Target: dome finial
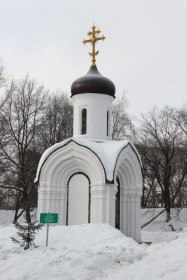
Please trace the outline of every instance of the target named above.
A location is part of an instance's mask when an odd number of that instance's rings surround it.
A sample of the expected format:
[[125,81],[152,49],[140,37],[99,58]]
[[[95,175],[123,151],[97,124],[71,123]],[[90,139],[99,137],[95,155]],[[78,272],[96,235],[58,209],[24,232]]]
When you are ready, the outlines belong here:
[[99,35],[101,31],[98,29],[96,27],[93,22],[92,31],[90,31],[86,34],[91,38],[86,40],[84,38],[83,42],[84,44],[89,43],[93,44],[92,45],[92,52],[88,54],[91,56],[92,56],[92,66],[96,66],[96,61],[95,56],[98,55],[99,51],[95,51],[95,46],[96,42],[100,40],[104,40],[106,37],[103,36],[99,37],[98,38],[98,33]]

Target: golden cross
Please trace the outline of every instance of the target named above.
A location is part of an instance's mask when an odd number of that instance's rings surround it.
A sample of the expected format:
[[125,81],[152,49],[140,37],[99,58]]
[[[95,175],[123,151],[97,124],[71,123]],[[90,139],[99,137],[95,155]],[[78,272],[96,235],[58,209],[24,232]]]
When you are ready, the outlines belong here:
[[101,37],[96,36],[101,32],[99,29],[97,31],[96,26],[95,27],[93,23],[92,30],[93,31],[90,31],[86,34],[89,35],[90,39],[86,40],[84,38],[83,42],[84,44],[89,43],[93,44],[92,45],[92,52],[88,54],[91,56],[92,56],[92,66],[96,66],[96,61],[95,56],[98,55],[99,51],[95,51],[95,46],[96,42],[100,40],[104,40],[106,37],[103,36]]

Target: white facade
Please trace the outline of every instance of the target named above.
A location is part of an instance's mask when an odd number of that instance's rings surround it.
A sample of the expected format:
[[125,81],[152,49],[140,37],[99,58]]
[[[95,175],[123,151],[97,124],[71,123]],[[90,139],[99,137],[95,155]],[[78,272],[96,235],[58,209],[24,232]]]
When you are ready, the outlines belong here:
[[[140,215],[140,197],[142,189],[142,182],[141,161],[138,153],[134,145],[129,141],[111,141],[112,132],[111,115],[112,102],[114,99],[115,88],[113,84],[99,73],[96,68],[91,67],[91,69],[86,76],[78,80],[74,84],[72,96],[74,107],[74,114],[73,137],[55,145],[50,148],[43,154],[39,164],[36,179],[38,186],[38,219],[41,212],[55,212],[59,214],[59,224],[68,225],[82,223],[107,223],[114,227],[118,226],[123,233],[139,242],[141,241]],[[85,88],[92,85],[92,76],[94,81],[92,86],[97,90],[103,92],[106,90],[106,94],[102,93],[85,93]],[[84,93],[80,93],[82,89]]]
[[[68,190],[70,178],[75,174],[85,174],[90,182],[90,223],[107,223],[115,227],[115,216],[117,185],[116,178],[118,177],[120,181],[120,229],[126,235],[132,237],[137,241],[141,241],[140,230],[140,198],[142,187],[142,178],[140,160],[136,149],[132,143],[128,141],[110,141],[105,140],[101,142],[83,139],[69,139],[61,143],[55,145],[47,150],[41,159],[36,180],[37,180],[39,185],[38,192],[38,215],[43,212],[55,212],[59,214],[59,224],[67,225],[68,215],[67,211],[68,207]],[[81,183],[77,181],[77,189]],[[111,152],[113,160],[109,157]]]

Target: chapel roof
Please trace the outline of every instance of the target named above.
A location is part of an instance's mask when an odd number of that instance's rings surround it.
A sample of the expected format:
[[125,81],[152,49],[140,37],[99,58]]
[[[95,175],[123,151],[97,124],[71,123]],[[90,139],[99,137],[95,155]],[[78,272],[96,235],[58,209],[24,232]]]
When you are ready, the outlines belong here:
[[[102,164],[103,167],[105,171],[106,179],[108,182],[112,182],[115,178],[113,177],[116,164],[116,163],[121,152],[125,149],[130,149],[130,153],[135,155],[141,167],[141,160],[137,151],[135,147],[131,141],[127,140],[116,141],[112,140],[102,140],[90,139],[70,138],[54,145],[46,150],[43,154],[41,158],[39,163],[35,180],[35,183],[38,182],[40,176],[41,170],[44,164],[54,153],[58,153],[59,152],[72,143],[79,146],[80,149],[89,149],[92,153],[96,155]],[[63,156],[62,159],[63,161]]]
[[89,70],[87,74],[82,77],[79,78],[74,81],[71,87],[71,92],[72,96],[79,94],[85,93],[89,93],[104,94],[109,95],[113,97],[115,97],[115,86],[111,80],[105,77],[98,71],[97,66],[94,66],[92,65]]

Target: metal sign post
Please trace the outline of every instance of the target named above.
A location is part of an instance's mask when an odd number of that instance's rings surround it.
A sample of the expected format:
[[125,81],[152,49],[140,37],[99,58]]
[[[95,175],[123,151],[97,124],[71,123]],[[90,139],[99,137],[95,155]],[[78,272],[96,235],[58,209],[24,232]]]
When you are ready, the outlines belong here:
[[46,240],[46,248],[48,246],[48,242],[49,228],[49,223],[47,223],[47,227]]
[[40,223],[47,223],[46,241],[46,248],[48,245],[49,229],[49,224],[52,223],[58,223],[58,213],[40,213]]

